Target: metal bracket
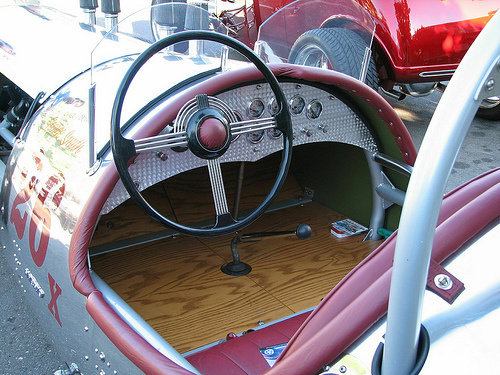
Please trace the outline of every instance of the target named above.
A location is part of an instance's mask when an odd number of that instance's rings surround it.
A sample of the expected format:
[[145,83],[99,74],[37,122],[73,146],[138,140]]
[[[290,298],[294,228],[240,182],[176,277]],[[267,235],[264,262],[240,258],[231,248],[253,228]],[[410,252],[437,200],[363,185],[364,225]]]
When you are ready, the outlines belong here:
[[94,164],[90,166],[90,168],[86,170],[87,175],[91,176],[96,173],[102,164],[102,159],[97,159],[94,163]]
[[490,67],[488,70],[489,72],[484,78],[474,96],[474,100],[482,100],[496,96],[500,96],[500,56]]
[[377,193],[382,199],[382,204],[384,209],[386,209],[393,205],[394,203],[400,206],[404,204],[405,192],[401,190],[396,188],[391,182],[385,174],[385,173],[381,172],[382,177],[382,181],[375,189]]

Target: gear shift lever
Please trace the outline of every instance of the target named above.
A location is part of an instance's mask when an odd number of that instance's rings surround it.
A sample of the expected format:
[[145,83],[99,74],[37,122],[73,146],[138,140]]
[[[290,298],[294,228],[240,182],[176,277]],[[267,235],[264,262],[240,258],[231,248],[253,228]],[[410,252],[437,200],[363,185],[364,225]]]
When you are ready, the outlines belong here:
[[271,237],[282,236],[294,234],[301,240],[306,240],[312,235],[312,231],[309,225],[303,223],[297,226],[296,230],[291,231],[259,232],[251,233],[234,237],[231,242],[231,249],[233,261],[225,264],[221,267],[222,272],[234,276],[240,276],[248,274],[251,270],[251,266],[243,262],[241,262],[237,247],[237,243],[256,242]]

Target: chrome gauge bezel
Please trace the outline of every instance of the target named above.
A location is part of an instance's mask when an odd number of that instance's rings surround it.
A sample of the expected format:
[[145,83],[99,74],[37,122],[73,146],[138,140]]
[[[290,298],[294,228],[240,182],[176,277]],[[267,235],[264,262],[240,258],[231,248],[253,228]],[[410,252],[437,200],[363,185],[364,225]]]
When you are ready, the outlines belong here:
[[271,129],[267,129],[267,134],[270,139],[279,139],[281,136],[282,138],[282,133],[279,129],[275,128]]
[[[323,105],[320,100],[314,99],[316,100],[313,100],[307,105],[306,110],[306,115],[308,119],[313,120],[313,121],[318,119],[321,117],[323,110]],[[313,111],[312,109],[314,105],[316,105],[319,104],[320,108],[319,112],[315,118],[313,115]]]
[[[264,102],[261,98],[254,98],[248,103],[246,111],[249,118],[253,118],[253,119],[262,117],[264,113],[266,106]],[[253,109],[252,110],[252,106],[257,104],[262,107],[260,108],[258,114],[252,113]]]
[[[305,98],[301,95],[297,94],[292,97],[289,101],[289,105],[290,113],[295,116],[297,116],[303,113],[303,112],[306,107],[306,102]],[[297,101],[300,101],[301,108],[300,109],[296,109],[297,103]]]
[[274,116],[278,113],[279,109],[280,108],[275,106],[278,104],[275,97],[274,97],[270,99],[268,103],[268,111],[271,116]]
[[[246,138],[249,143],[253,144],[257,144],[261,142],[263,140],[265,131],[263,130],[259,130],[261,131],[250,132],[246,134]],[[253,138],[250,138],[255,136],[259,138],[251,139]]]

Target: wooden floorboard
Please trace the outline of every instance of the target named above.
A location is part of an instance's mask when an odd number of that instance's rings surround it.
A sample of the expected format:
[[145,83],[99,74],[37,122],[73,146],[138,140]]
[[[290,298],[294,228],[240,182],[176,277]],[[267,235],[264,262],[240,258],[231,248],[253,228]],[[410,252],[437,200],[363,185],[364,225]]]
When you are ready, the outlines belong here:
[[239,244],[241,260],[247,262],[254,268],[249,275],[238,277],[228,276],[220,271],[221,265],[231,260],[230,243],[233,235],[215,238],[198,239],[180,236],[91,258],[92,269],[107,282],[115,291],[175,348],[181,353],[224,338],[228,332],[238,333],[258,325],[259,321],[269,322],[317,305],[333,286],[379,244],[372,241],[362,242],[363,235],[345,239],[336,239],[329,231],[330,223],[343,217],[337,213],[315,203],[266,214],[241,233],[294,229],[302,221],[312,226],[313,234],[310,239],[303,241],[293,237],[269,239],[258,242]]

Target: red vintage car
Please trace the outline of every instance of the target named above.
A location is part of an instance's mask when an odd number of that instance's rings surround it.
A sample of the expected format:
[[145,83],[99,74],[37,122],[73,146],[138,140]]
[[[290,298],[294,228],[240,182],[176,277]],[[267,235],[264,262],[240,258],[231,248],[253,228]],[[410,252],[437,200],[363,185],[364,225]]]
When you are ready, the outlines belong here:
[[[335,2],[328,0],[246,0],[243,6],[235,10],[218,11],[239,38],[252,47],[257,39],[266,41],[283,61],[305,65],[328,67],[358,77],[365,46],[370,46],[372,55],[366,81],[373,88],[380,88],[387,94],[402,99],[407,95],[418,96],[427,94],[436,88],[444,89],[445,85],[439,82],[448,82],[463,56],[484,26],[500,6],[500,0],[475,1],[453,0],[400,0],[396,1],[374,0],[354,0]],[[500,109],[498,97],[494,97],[483,102],[478,114],[489,119],[500,119]]]

